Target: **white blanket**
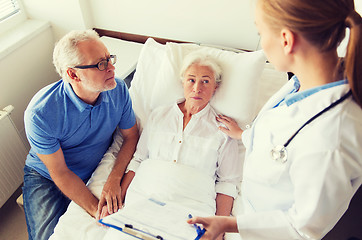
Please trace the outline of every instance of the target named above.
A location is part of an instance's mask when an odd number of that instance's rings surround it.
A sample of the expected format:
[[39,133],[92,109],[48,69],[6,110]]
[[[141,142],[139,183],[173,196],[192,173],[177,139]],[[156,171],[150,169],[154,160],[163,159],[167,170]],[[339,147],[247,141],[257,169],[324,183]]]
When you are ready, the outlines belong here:
[[214,215],[216,210],[216,205],[215,200],[216,196],[214,180],[210,176],[201,173],[194,168],[185,165],[159,160],[144,160],[138,169],[134,178],[128,189],[125,202],[127,207],[127,204],[137,200],[138,193],[148,198],[150,197],[165,202],[172,202],[180,204],[196,211],[205,216]]
[[[125,204],[136,200],[140,194],[146,197],[152,197],[159,200],[176,202],[189,208],[193,215],[204,216],[214,215],[215,211],[215,185],[209,176],[200,174],[198,171],[188,166],[155,160],[146,160],[140,166],[130,186],[126,196]],[[136,239],[118,231],[102,226],[83,209],[73,202],[71,202],[66,212],[60,219],[50,240],[78,240],[121,239]],[[95,171],[87,185],[90,190],[95,196],[99,198],[104,184],[113,166],[118,151],[122,143],[122,138],[117,133],[114,137],[114,142],[105,155]],[[227,240],[235,239],[239,239],[239,234],[231,235],[228,234]]]
[[[215,211],[215,196],[216,198],[215,185],[213,179],[205,174],[203,174],[191,167],[179,164],[157,160],[145,160],[139,167],[126,195],[125,205],[138,200],[140,195],[147,198],[151,197],[157,200],[178,203],[187,207],[193,215],[204,216],[214,215]],[[66,212],[60,219],[53,234],[50,239],[54,240],[61,239],[96,239],[102,239],[109,229],[98,224],[96,220],[89,215],[87,212],[72,201]],[[88,187],[93,194],[99,198],[104,184],[113,166],[118,151],[122,142],[121,135],[114,135],[114,142],[107,152],[89,181]],[[106,234],[105,239],[112,239],[120,236],[121,233]]]

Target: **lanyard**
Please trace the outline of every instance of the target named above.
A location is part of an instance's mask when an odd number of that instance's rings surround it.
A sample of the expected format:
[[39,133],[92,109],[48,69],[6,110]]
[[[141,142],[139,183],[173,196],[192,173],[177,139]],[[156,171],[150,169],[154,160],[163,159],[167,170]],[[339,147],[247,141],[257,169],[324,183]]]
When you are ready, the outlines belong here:
[[300,131],[307,125],[313,121],[324,113],[331,109],[342,102],[346,99],[352,94],[351,90],[344,95],[339,99],[318,113],[316,114],[301,126],[288,140],[284,145],[278,145],[274,147],[271,151],[272,158],[276,161],[283,163],[287,161],[287,153],[286,148],[289,144]]

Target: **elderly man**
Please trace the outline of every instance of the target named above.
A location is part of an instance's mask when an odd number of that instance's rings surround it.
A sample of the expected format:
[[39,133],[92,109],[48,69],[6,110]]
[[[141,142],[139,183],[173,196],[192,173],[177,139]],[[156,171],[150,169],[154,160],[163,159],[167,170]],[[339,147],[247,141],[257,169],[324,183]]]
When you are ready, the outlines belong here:
[[[64,36],[57,44],[54,49],[53,60],[55,66],[62,79],[41,89],[33,98],[26,109],[24,118],[27,137],[31,148],[26,160],[23,191],[24,195],[24,206],[29,235],[29,239],[44,240],[50,237],[59,218],[65,211],[71,199],[87,211],[91,216],[98,218],[103,205],[107,205],[109,214],[115,211],[122,205],[120,183],[123,174],[134,152],[139,136],[131,101],[127,88],[124,82],[115,78],[114,72],[115,68],[116,56],[110,54],[96,32],[92,30],[73,31]],[[113,169],[106,182],[99,200],[89,191],[85,184],[88,180],[112,141],[112,135],[116,131],[120,131],[124,140]]]

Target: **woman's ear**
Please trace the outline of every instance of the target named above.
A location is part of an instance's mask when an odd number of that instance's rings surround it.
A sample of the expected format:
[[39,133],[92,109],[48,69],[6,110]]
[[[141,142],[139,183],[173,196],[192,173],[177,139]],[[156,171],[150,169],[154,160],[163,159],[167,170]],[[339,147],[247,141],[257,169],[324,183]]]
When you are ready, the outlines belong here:
[[76,71],[74,69],[70,68],[68,68],[67,71],[67,75],[68,75],[70,79],[77,81],[79,81],[79,77],[77,75]]
[[284,51],[285,55],[292,54],[295,46],[296,40],[296,34],[288,29],[285,29],[285,28],[281,30],[281,34],[282,44]]

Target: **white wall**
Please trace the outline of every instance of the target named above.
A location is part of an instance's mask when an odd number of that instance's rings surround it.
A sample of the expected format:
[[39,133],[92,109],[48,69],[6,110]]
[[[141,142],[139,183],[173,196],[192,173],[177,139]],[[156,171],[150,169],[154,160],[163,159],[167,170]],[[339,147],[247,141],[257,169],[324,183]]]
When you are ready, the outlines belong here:
[[361,16],[362,14],[362,1],[360,0],[355,0],[355,7],[357,11]]
[[[346,49],[349,37],[349,29],[347,29],[346,32],[346,37],[341,43],[338,49],[338,54],[340,57],[344,57],[346,53]],[[355,8],[358,13],[362,16],[362,0],[355,0]]]
[[221,45],[256,50],[259,40],[256,29],[254,25],[254,12],[251,0],[244,1],[236,0],[221,1],[219,0],[185,0],[181,1],[173,0],[135,0],[131,1],[121,0],[89,0],[94,23],[96,27],[126,32],[181,40]]
[[47,21],[51,23],[53,29],[53,33],[56,40],[58,40],[64,35],[71,30],[78,29],[92,28],[93,26],[90,13],[92,12],[89,10],[87,0],[22,0],[25,9],[29,18]]
[[[175,0],[134,0],[130,1],[122,0],[28,0],[23,0],[27,13],[30,18],[48,21],[52,24],[53,33],[56,40],[71,30],[76,29],[82,29],[95,27],[138,34],[197,42],[221,45],[240,48],[256,49],[259,43],[259,39],[254,23],[254,0],[229,0],[225,1],[215,0],[185,0],[181,1]],[[356,9],[362,15],[362,0],[355,0]]]
[[11,115],[14,122],[21,134],[25,143],[26,141],[24,132],[23,115],[24,111],[28,103],[32,97],[38,90],[46,85],[59,79],[59,77],[56,73],[52,64],[52,51],[54,44],[53,34],[50,27],[48,28],[30,40],[25,44],[19,47],[4,57],[0,59],[0,69],[1,75],[0,82],[1,86],[0,91],[0,105],[1,109],[10,104],[14,106],[15,108]]
[[23,0],[28,16],[31,18],[49,21],[52,25],[55,39],[58,39],[70,30],[96,27],[101,28],[138,34],[190,41],[244,48],[251,49],[256,49],[259,39],[254,23],[252,0],[245,1],[235,0],[222,1],[218,0],[197,0],[199,1],[187,0],[180,1],[172,0],[135,0],[131,1],[121,0],[54,0],[50,1],[46,0]]

